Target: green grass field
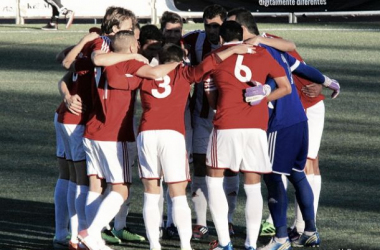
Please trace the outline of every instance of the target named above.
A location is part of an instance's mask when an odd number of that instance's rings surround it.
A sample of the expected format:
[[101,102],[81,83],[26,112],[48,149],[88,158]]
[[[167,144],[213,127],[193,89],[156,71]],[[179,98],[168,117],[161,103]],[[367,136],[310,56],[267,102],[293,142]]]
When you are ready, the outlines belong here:
[[[365,250],[380,249],[380,97],[380,22],[342,24],[338,23],[298,24],[259,24],[261,32],[268,32],[295,41],[299,52],[309,64],[318,68],[327,75],[339,80],[342,88],[341,95],[335,100],[328,99],[330,92],[326,91],[326,116],[325,129],[320,154],[320,162],[323,184],[317,223],[322,240],[321,249],[336,250],[340,249]],[[69,31],[48,32],[39,30],[40,24],[22,26],[8,25],[0,25],[0,213],[0,250],[24,249],[37,250],[52,249],[51,241],[54,235],[54,216],[53,193],[58,173],[55,156],[55,133],[53,123],[54,112],[61,100],[57,91],[57,82],[64,73],[60,65],[54,61],[56,53],[70,45],[77,43],[92,25],[74,25]],[[136,172],[134,187],[134,197],[129,219],[129,226],[139,233],[145,234],[141,213],[142,209],[142,187]],[[239,195],[239,203],[235,218],[238,235],[233,240],[236,249],[244,249],[244,192],[242,188]],[[115,249],[149,249],[149,243],[129,243],[125,245],[116,246]],[[163,249],[179,249],[178,241],[162,241]],[[290,224],[293,218],[293,189],[289,189],[290,202],[288,215]],[[208,249],[207,242],[194,242],[192,246],[196,249]],[[185,25],[186,30],[200,29],[202,25]],[[259,238],[259,246],[267,242],[269,238]],[[266,205],[264,215],[269,214]],[[265,184],[263,190],[265,198]]]

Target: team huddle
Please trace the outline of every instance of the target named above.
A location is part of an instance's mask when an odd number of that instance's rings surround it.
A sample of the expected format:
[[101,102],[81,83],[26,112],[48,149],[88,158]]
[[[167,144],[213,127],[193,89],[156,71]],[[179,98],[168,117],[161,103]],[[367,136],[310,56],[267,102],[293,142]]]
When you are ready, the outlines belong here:
[[[191,250],[191,240],[203,240],[209,236],[206,214],[209,206],[218,239],[210,244],[209,249],[234,249],[230,237],[234,235],[233,218],[239,190],[239,172],[244,175],[246,238],[244,246],[247,250],[257,249],[257,236],[273,236],[268,244],[258,249],[272,250],[319,246],[320,241],[315,222],[321,184],[318,162],[318,152],[323,130],[324,110],[322,86],[333,90],[332,99],[340,93],[339,83],[322,74],[316,69],[305,64],[296,51],[294,43],[270,34],[260,34],[253,16],[247,9],[239,8],[227,12],[222,6],[214,4],[205,8],[203,18],[205,31],[196,30],[184,35],[182,19],[177,13],[165,12],[161,19],[161,29],[149,24],[140,28],[132,11],[119,7],[108,7],[100,29],[94,28],[76,44],[59,53],[57,58],[68,71],[58,84],[63,101],[55,113],[55,125],[57,137],[57,156],[60,173],[55,190],[55,235],[53,243],[55,249],[79,249],[102,250],[112,249],[108,245],[128,241],[145,241],[144,237],[132,232],[126,225],[131,196],[143,196],[143,219],[151,250],[161,250],[160,238],[179,237],[181,250]],[[287,228],[287,179],[291,182],[296,192],[297,209],[294,226]],[[144,187],[144,194],[131,193],[132,171],[137,168]],[[262,221],[263,199],[261,192],[261,176],[268,190],[269,218]],[[188,204],[186,188],[191,181],[191,195],[197,223],[192,225],[191,210]],[[137,94],[140,96],[142,112],[140,120],[136,119]],[[167,203],[167,221],[163,221],[164,199]],[[168,192],[162,188],[165,182]],[[190,176],[190,162],[193,169]]]

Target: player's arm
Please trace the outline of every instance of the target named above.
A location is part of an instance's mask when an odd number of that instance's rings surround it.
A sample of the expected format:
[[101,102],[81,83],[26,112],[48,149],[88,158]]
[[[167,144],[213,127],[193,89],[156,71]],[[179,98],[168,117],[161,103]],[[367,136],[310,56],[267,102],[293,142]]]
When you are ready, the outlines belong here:
[[78,55],[85,45],[87,43],[99,37],[98,33],[94,32],[88,34],[81,39],[78,44],[73,47],[63,60],[62,63],[63,67],[68,70],[75,72],[75,69],[73,69],[73,63]]
[[214,83],[212,76],[208,76],[204,82],[204,92],[207,98],[209,105],[212,109],[216,110],[217,106],[218,94],[218,90],[215,84]]
[[279,77],[273,78],[277,86],[277,88],[270,93],[270,94],[266,96],[267,101],[270,102],[278,99],[289,94],[291,94],[292,90],[290,83],[287,77],[285,76],[281,76],[283,77]]
[[76,45],[71,45],[73,46],[70,46],[66,48],[60,52],[56,55],[56,61],[61,64],[62,64],[62,63],[69,51],[73,50],[71,49]]
[[92,58],[94,65],[99,66],[109,66],[125,61],[131,60],[135,60],[143,62],[147,64],[149,63],[148,59],[143,56],[139,54],[135,54],[115,53],[95,53],[93,57]]
[[302,87],[301,91],[307,96],[310,97],[315,97],[319,96],[322,92],[323,86],[320,84],[313,83]]
[[294,42],[285,39],[279,38],[271,38],[259,36],[254,37],[247,40],[244,42],[253,45],[265,44],[266,45],[272,47],[281,51],[292,51],[296,49],[296,46]]
[[74,73],[68,72],[64,75],[64,76],[58,83],[58,89],[61,96],[68,110],[72,113],[76,115],[81,115],[79,114],[83,112],[83,108],[81,99],[79,95],[71,95],[68,88],[68,84],[72,84],[72,74]]
[[169,62],[171,63],[167,63],[153,67],[149,65],[145,65],[139,68],[135,74],[136,75],[140,77],[152,79],[157,79],[163,77],[173,70],[178,66],[180,62]]

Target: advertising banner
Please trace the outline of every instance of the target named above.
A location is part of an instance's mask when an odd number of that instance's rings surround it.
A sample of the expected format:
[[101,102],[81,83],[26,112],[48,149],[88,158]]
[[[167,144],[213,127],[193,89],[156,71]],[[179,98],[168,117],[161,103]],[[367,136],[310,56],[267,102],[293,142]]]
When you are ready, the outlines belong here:
[[228,0],[174,0],[175,5],[179,10],[186,11],[202,11],[207,6],[211,4],[219,4],[223,6],[228,10],[239,7],[244,7],[248,9],[252,12],[311,12],[344,11],[371,11],[380,10],[380,0],[236,0],[232,1]]

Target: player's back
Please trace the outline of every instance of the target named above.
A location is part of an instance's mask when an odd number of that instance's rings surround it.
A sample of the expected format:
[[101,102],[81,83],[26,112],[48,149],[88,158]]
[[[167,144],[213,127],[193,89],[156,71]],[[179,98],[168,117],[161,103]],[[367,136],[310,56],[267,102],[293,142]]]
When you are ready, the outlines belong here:
[[[252,86],[251,81],[255,81],[263,84],[268,76],[277,77],[284,75],[283,71],[264,48],[256,47],[256,54],[234,55],[228,58],[213,72],[212,77],[218,89],[218,93],[217,112],[214,119],[214,126],[218,129],[245,128],[256,128],[267,129],[268,115],[267,105],[265,101],[255,106],[251,106],[243,100],[245,89]],[[215,51],[226,49],[230,45],[227,45]]]

